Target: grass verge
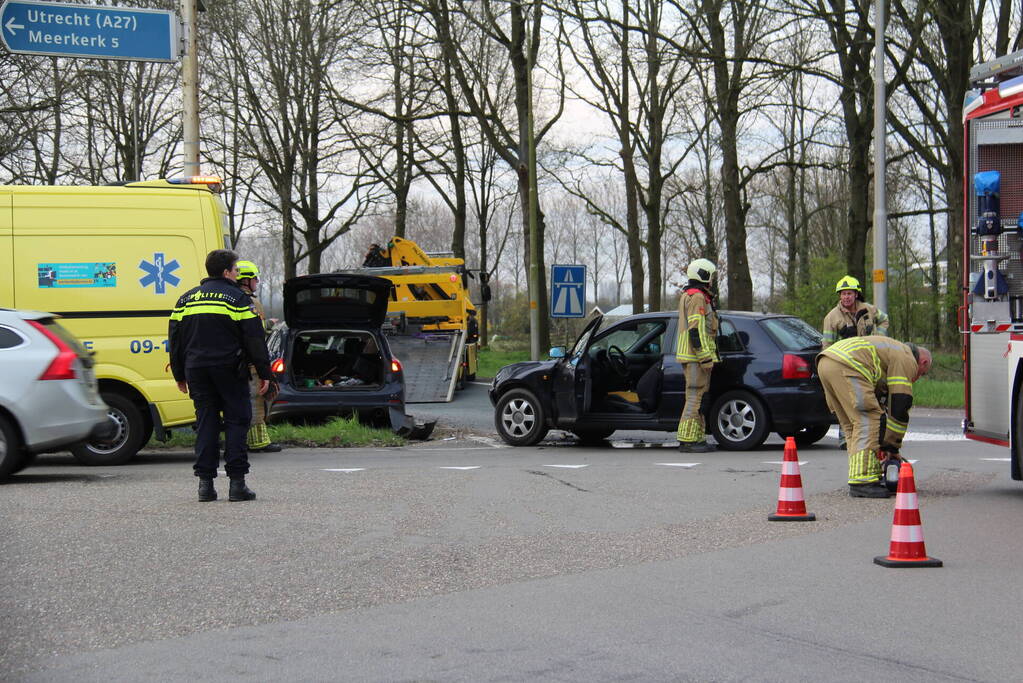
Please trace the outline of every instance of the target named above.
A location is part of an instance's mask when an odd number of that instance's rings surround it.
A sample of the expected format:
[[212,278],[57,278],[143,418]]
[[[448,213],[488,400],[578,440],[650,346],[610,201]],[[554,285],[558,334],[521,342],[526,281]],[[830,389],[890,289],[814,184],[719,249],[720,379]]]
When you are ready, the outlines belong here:
[[[325,423],[312,425],[283,423],[268,425],[273,442],[286,445],[309,447],[405,446],[406,440],[387,429],[380,429],[364,425],[355,418],[336,417]],[[173,430],[170,441],[162,442],[152,438],[146,448],[192,448],[195,442],[195,434],[190,428]]]
[[497,351],[489,349],[481,349],[478,356],[478,361],[477,378],[490,378],[494,377],[499,369],[509,364],[530,359],[530,354],[528,350],[520,351]]
[[938,380],[925,377],[914,383],[913,390],[914,397],[913,406],[919,406],[937,408],[964,408],[964,382],[960,380]]

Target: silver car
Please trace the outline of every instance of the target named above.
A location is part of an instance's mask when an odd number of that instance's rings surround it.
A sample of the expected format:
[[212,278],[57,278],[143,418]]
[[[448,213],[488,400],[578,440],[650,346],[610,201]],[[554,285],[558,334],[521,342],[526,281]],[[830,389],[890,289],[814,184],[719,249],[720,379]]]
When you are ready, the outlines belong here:
[[0,308],[0,479],[29,465],[37,453],[64,449],[87,438],[105,436],[111,429],[106,405],[99,396],[91,355],[74,336],[57,322],[53,314]]

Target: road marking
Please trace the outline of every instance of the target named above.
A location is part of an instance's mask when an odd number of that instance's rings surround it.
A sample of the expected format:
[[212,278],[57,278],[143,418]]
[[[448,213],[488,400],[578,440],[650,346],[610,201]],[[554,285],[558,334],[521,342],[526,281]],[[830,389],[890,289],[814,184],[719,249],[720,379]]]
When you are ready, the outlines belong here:
[[981,460],[986,461],[1007,462],[1011,462],[1011,458],[981,458]]
[[548,464],[544,467],[563,468],[572,469],[576,469],[588,467],[587,464]]
[[656,465],[672,467],[676,467],[691,468],[703,463],[655,463]]
[[473,384],[483,386],[487,386],[487,387],[491,386],[491,382],[485,382],[471,381],[470,384]]
[[[762,464],[776,464],[780,465],[784,463],[784,461],[763,461]],[[800,465],[804,465],[808,463],[808,461],[798,461]]]
[[[959,441],[966,440],[964,435],[960,431],[940,433],[931,433],[915,431],[908,431],[906,435],[903,439],[903,442],[916,441]],[[832,427],[827,434],[827,436],[838,439],[838,433],[837,428]]]
[[440,466],[439,469],[456,470],[472,470],[479,469],[481,466]]
[[366,468],[326,468],[321,471],[350,473],[355,472],[364,471]]
[[611,447],[616,448],[630,449],[633,448],[673,448],[677,447],[677,442],[638,442],[616,441],[610,441]]

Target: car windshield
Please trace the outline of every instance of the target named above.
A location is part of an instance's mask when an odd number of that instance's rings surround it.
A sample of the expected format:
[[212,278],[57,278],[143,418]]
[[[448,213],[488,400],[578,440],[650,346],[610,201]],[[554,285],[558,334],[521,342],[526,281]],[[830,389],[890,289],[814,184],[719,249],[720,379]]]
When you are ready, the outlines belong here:
[[761,324],[784,351],[807,351],[821,348],[821,333],[801,319],[794,317],[773,317],[760,320]]

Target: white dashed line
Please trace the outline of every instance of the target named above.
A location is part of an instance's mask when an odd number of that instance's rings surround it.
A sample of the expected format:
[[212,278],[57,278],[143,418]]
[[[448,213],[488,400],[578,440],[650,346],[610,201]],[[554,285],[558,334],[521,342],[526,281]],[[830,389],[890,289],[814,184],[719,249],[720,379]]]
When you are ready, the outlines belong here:
[[575,465],[571,464],[548,464],[544,467],[563,468],[572,469],[576,469],[588,467],[588,464],[579,464]]
[[654,463],[657,465],[670,467],[674,467],[691,468],[703,463]]
[[333,472],[352,473],[354,472],[365,471],[365,468],[326,468],[321,471]]
[[1011,462],[1011,458],[981,458],[981,460],[985,461],[1006,462]]
[[454,470],[471,470],[480,469],[480,466],[440,466],[439,469]]

